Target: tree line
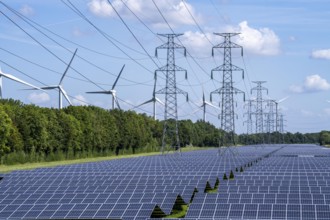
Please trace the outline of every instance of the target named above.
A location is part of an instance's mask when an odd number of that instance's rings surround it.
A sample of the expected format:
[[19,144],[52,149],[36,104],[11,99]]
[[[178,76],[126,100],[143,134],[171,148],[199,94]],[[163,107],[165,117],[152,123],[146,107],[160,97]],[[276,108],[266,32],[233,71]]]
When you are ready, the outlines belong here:
[[[93,106],[70,106],[61,110],[52,108],[44,108],[33,105],[28,105],[16,100],[10,99],[8,100],[0,100],[0,158],[1,164],[12,164],[34,162],[50,161],[91,157],[141,153],[142,152],[152,152],[159,151],[161,146],[163,127],[163,121],[155,120],[145,114],[139,114],[133,111],[111,110],[107,110]],[[181,146],[217,147],[219,144],[219,138],[224,134],[220,130],[210,123],[199,120],[195,122],[188,120],[179,120],[179,134]],[[322,144],[330,144],[330,134],[328,131],[328,135],[312,134],[293,134],[287,133],[284,138],[287,143],[311,143],[320,142],[320,136],[324,136]],[[235,135],[236,144],[257,144],[265,140],[257,135]],[[271,134],[273,140],[280,134]],[[169,123],[174,123],[174,121],[169,121]]]

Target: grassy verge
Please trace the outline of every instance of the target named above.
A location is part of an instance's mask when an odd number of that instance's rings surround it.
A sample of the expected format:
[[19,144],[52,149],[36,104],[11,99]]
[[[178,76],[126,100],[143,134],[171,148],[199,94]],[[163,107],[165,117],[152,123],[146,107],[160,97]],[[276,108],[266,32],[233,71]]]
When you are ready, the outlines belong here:
[[[147,156],[160,155],[160,152],[152,152],[150,153],[143,153],[128,155],[113,156],[105,157],[85,158],[81,159],[69,160],[58,161],[46,162],[30,163],[11,165],[0,165],[0,173],[6,173],[17,170],[26,170],[39,168],[52,167],[65,165],[69,165],[82,163],[95,162],[105,161],[110,160],[127,158],[131,158],[143,156]],[[184,147],[186,148],[181,148],[183,153],[184,152],[185,152],[197,150],[209,149],[210,148],[190,147]]]
[[187,204],[183,205],[182,204],[180,210],[173,210],[173,213],[165,217],[166,218],[184,218],[187,212],[189,205]]

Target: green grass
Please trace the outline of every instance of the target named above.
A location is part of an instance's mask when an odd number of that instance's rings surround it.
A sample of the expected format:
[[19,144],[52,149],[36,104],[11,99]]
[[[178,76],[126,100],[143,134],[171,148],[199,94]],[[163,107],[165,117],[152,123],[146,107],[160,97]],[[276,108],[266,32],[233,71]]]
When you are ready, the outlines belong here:
[[187,204],[183,205],[181,205],[181,210],[172,210],[172,213],[171,214],[166,216],[165,218],[184,218],[187,212],[189,205]]
[[[46,162],[42,162],[30,163],[11,165],[0,165],[0,173],[6,173],[17,170],[27,170],[39,168],[52,167],[65,165],[80,164],[80,163],[97,162],[111,160],[117,159],[130,158],[145,156],[161,155],[160,154],[162,153],[158,152],[151,152],[149,153],[142,153],[127,155],[114,156],[102,157],[88,158],[69,160],[58,161]],[[209,149],[210,148],[190,147],[184,147],[186,148],[181,148],[182,152],[185,152],[197,150]]]
[[70,160],[57,161],[47,162],[42,162],[30,163],[11,165],[0,165],[0,173],[4,173],[9,172],[16,170],[26,170],[39,168],[52,167],[58,166],[75,164],[92,162],[96,162],[110,160],[126,158],[132,158],[136,157],[145,156],[159,155],[161,153],[157,152],[152,152],[150,153],[142,153],[131,155],[126,155],[114,156],[104,157],[86,158]]

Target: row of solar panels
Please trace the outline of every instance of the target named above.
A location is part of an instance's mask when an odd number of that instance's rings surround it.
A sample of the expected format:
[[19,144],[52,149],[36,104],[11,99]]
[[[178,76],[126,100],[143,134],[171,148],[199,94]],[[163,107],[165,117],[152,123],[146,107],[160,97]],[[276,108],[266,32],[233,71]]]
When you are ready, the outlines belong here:
[[[0,218],[103,218],[144,219],[150,216],[157,204],[166,214],[170,213],[179,193],[185,202],[189,202],[196,187],[202,194],[207,181],[213,186],[218,178],[236,168],[280,148],[280,146],[261,149],[256,152],[254,147],[238,148],[240,156],[227,155],[223,157],[216,156],[216,150],[206,151],[202,153],[196,152],[188,153],[181,156],[159,156],[120,160],[68,166],[48,169],[39,169],[32,171],[20,171],[5,175],[4,181],[0,182],[0,207],[2,207]],[[32,207],[40,207],[40,205],[48,205],[42,210],[33,210]],[[144,207],[140,209],[131,209],[132,205]],[[24,207],[31,207],[31,210],[20,210]],[[84,205],[88,205],[82,210],[78,209]],[[93,209],[87,207],[95,207]]]
[[[330,202],[329,189],[330,185],[322,177],[322,173],[326,173],[328,168],[323,165],[330,162],[328,158],[304,157],[297,157],[294,159],[279,155],[296,154],[303,154],[307,155],[312,152],[328,154],[328,152],[319,147],[313,146],[304,146],[300,148],[296,146],[292,146],[283,148],[272,155],[255,164],[236,176],[235,180],[230,181],[220,182],[220,186],[217,194],[196,194],[192,204],[190,206],[186,216],[187,218],[202,219],[213,218],[236,219],[330,219],[330,214],[329,206]],[[302,167],[297,174],[292,175],[292,167]],[[310,180],[307,178],[299,178],[299,176],[307,177],[305,176],[321,177]],[[284,181],[276,181],[278,177]]]

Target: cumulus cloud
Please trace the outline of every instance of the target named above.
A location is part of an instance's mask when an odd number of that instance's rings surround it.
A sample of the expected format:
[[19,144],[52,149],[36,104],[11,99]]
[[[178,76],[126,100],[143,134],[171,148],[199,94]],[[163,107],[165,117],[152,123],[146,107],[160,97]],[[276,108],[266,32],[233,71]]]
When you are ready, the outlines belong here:
[[211,53],[211,46],[209,41],[213,41],[215,35],[212,33],[207,33],[203,34],[203,33],[196,31],[198,32],[186,31],[183,36],[180,36],[181,41],[188,51],[193,54],[204,55],[210,55]]
[[[147,23],[159,28],[167,27],[167,25],[159,13],[157,9],[151,0],[131,0],[124,3],[120,0],[113,0],[112,4],[118,13],[125,18],[133,18],[134,16],[131,11],[132,11]],[[200,23],[202,22],[202,16],[196,13],[194,8],[187,2],[184,3],[180,0],[168,0],[166,1],[155,1],[159,9],[172,27],[176,27],[182,25],[194,25],[194,21],[188,11],[189,10],[196,20]],[[90,12],[97,16],[104,17],[110,17],[117,16],[116,13],[108,2],[107,0],[89,0],[88,5]],[[126,8],[125,4],[128,6]]]
[[326,59],[330,60],[330,49],[320,49],[322,50],[317,50],[313,51],[311,57],[317,59]]
[[35,12],[33,8],[26,4],[24,5],[19,9],[20,13],[26,16],[30,16],[35,14]]
[[45,92],[39,93],[34,92],[30,94],[29,93],[28,99],[31,103],[38,104],[48,102],[50,100],[50,96],[46,93]]
[[84,106],[88,105],[87,102],[88,102],[86,98],[84,96],[80,95],[78,95],[74,96],[74,100],[73,98],[72,101],[73,105],[80,106]]
[[[230,26],[223,28],[218,29],[218,30],[214,32],[229,32],[242,33],[238,36],[231,39],[241,46],[246,50],[254,54],[263,55],[276,55],[280,53],[280,41],[279,37],[275,33],[275,32],[268,28],[263,28],[257,29],[253,28],[248,25],[247,21],[244,21],[235,26]],[[189,51],[196,51],[200,54],[211,54],[211,46],[209,41],[213,42],[213,44],[216,44],[223,40],[213,34],[210,29],[210,31],[203,33],[198,31],[194,32],[190,31],[185,32],[181,38],[183,39],[182,41]]]
[[237,43],[243,46],[245,50],[248,50],[253,53],[261,55],[276,55],[280,53],[280,40],[278,36],[276,35],[274,31],[268,28],[264,28],[256,29],[249,26],[247,21],[242,21],[244,22],[239,23],[238,27],[231,27],[232,31],[240,33],[240,37],[237,41]]
[[301,85],[291,85],[289,89],[293,92],[296,93],[314,92],[325,91],[330,89],[330,85],[328,81],[327,83],[327,80],[316,74],[315,75],[311,75],[306,77],[304,83]]

